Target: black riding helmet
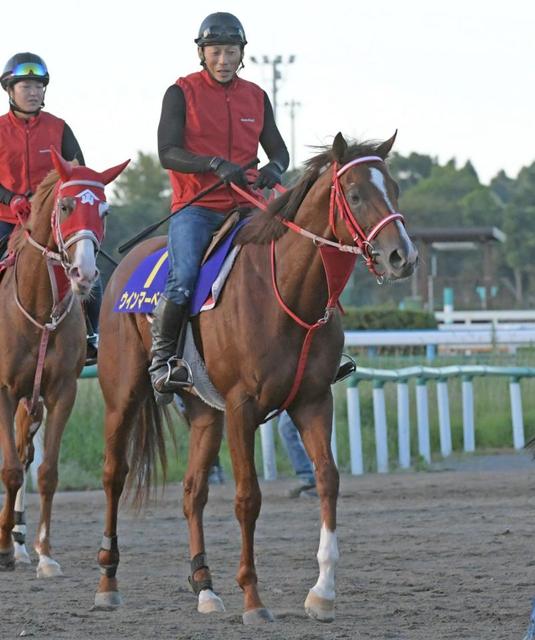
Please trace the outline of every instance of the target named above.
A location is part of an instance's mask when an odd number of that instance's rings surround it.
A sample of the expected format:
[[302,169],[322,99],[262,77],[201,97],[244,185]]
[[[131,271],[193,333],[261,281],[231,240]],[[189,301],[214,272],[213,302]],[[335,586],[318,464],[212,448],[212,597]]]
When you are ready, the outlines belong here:
[[243,48],[247,43],[243,27],[241,23],[234,15],[224,12],[218,12],[209,15],[203,20],[200,27],[198,36],[194,42],[201,48],[209,45],[224,44],[239,45]]
[[29,52],[17,53],[8,60],[0,77],[0,82],[4,91],[12,87],[16,82],[24,80],[37,80],[43,83],[43,86],[47,86],[49,82],[49,75],[48,70],[44,61],[40,56]]

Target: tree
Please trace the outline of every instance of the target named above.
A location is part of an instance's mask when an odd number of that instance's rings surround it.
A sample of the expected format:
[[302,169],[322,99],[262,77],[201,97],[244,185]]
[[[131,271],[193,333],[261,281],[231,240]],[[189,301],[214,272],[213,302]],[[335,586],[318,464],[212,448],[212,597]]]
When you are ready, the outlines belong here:
[[156,155],[139,152],[136,160],[128,166],[114,184],[114,197],[120,205],[129,205],[141,201],[157,200],[166,201],[170,193],[168,177],[166,172],[162,167]]

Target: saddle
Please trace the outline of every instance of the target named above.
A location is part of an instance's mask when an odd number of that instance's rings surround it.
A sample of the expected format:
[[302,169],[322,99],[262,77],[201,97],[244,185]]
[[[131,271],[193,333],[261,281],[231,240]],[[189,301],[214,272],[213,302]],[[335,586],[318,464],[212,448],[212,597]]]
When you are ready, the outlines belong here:
[[[239,251],[239,246],[234,246],[234,237],[247,221],[243,211],[237,210],[228,215],[223,224],[214,236],[204,255],[198,280],[192,299],[190,312],[192,316],[214,307],[218,299],[225,281]],[[163,247],[142,260],[131,275],[115,303],[114,311],[124,313],[152,313],[165,286],[169,268],[167,247]]]

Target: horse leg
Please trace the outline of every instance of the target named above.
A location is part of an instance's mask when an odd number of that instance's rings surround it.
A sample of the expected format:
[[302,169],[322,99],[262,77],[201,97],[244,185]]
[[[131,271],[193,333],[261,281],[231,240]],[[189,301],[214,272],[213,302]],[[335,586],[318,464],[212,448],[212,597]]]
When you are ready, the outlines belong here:
[[257,576],[254,561],[254,532],[261,505],[261,494],[254,462],[254,438],[256,426],[254,417],[247,403],[242,400],[231,402],[227,396],[227,436],[232,462],[236,486],[235,513],[241,529],[242,545],[240,564],[236,579],[244,594],[244,607],[243,620],[244,624],[258,624],[274,621],[270,611],[264,607],[257,590]]
[[140,382],[136,394],[128,394],[125,398],[118,396],[112,408],[106,402],[105,423],[105,458],[103,472],[103,485],[106,497],[105,527],[100,549],[97,555],[97,559],[101,574],[95,598],[95,607],[107,609],[122,606],[122,598],[118,588],[118,581],[116,575],[120,559],[117,531],[117,526],[119,503],[124,487],[129,468],[127,457],[129,438],[142,401],[146,393],[150,393],[150,388],[144,389]]
[[23,403],[19,403],[15,418],[16,426],[16,442],[19,458],[24,469],[24,477],[23,484],[17,493],[14,512],[15,522],[12,532],[14,546],[15,560],[17,564],[31,565],[31,560],[26,547],[26,518],[25,509],[26,487],[27,470],[33,459],[34,451],[32,441],[33,437],[41,424],[43,416],[42,403],[40,403],[35,416],[29,416]]
[[36,573],[38,578],[49,578],[62,576],[63,572],[59,563],[51,557],[50,533],[53,498],[57,487],[58,479],[58,462],[62,435],[74,403],[76,394],[76,380],[72,380],[58,388],[48,392],[45,400],[47,411],[45,423],[43,460],[38,470],[38,484],[40,496],[40,517],[34,544],[34,548],[39,557]]
[[223,430],[223,414],[194,397],[187,397],[185,401],[188,421],[190,425],[190,437],[188,457],[188,465],[183,484],[184,488],[183,511],[188,523],[191,564],[191,575],[188,580],[194,592],[198,597],[197,609],[200,613],[225,612],[222,599],[213,592],[212,581],[206,558],[203,527],[203,512],[208,496],[208,475],[219,451]]
[[0,517],[0,571],[15,570],[14,550],[11,533],[16,520],[14,513],[17,494],[23,483],[24,470],[17,453],[13,424],[14,409],[12,400],[5,388],[0,390],[0,450],[3,455],[3,465],[1,474],[5,489],[4,502]]
[[333,405],[330,390],[325,398],[294,409],[290,413],[301,434],[304,445],[315,466],[317,487],[320,500],[321,531],[317,558],[319,566],[319,576],[316,583],[309,592],[304,605],[308,616],[323,622],[331,622],[334,618],[335,586],[335,567],[339,557],[336,532],[336,508],[339,484],[339,475],[332,455],[331,444],[332,417]]

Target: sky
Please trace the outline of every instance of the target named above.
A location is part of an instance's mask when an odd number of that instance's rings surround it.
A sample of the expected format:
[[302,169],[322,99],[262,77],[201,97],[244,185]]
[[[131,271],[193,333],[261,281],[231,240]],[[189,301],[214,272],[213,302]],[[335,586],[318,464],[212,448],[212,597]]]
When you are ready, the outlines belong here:
[[454,157],[461,166],[469,158],[485,184],[502,168],[513,178],[522,167],[535,161],[535,3],[531,0],[424,0],[340,1],[336,2],[227,0],[197,3],[162,0],[105,1],[101,0],[27,0],[3,22],[0,50],[0,65],[16,52],[28,50],[43,56],[52,76],[46,98],[46,109],[67,121],[81,144],[87,164],[98,171],[137,155],[137,151],[156,153],[156,135],[163,93],[179,77],[200,69],[194,40],[203,17],[214,11],[230,11],[241,19],[249,43],[241,76],[262,86],[271,97],[272,66],[251,63],[248,56],[294,58],[294,63],[280,65],[277,122],[291,152],[292,129],[288,103],[296,100],[294,164],[298,165],[315,153],[313,146],[330,143],[337,132],[356,139],[386,139],[399,130],[395,149],[404,155],[413,151],[431,155],[443,163]]

